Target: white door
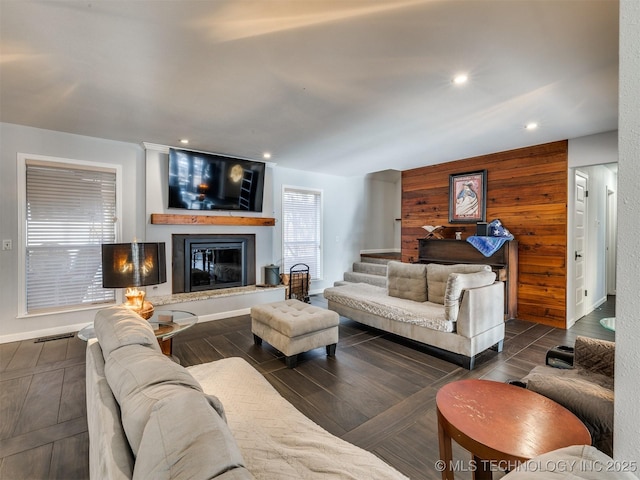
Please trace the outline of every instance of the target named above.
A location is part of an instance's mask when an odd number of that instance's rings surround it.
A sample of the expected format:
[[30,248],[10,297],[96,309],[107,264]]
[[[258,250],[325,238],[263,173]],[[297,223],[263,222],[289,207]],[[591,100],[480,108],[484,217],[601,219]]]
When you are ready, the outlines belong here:
[[584,255],[586,240],[586,224],[588,179],[588,175],[578,171],[575,171],[575,199],[574,222],[574,275],[575,297],[575,320],[580,319],[585,313],[585,268],[586,268]]

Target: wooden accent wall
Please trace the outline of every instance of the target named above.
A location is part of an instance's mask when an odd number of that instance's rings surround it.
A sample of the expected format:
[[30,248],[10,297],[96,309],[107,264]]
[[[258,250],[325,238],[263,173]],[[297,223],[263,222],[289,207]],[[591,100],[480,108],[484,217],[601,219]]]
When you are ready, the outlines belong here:
[[568,164],[568,141],[557,142],[409,170],[402,172],[402,260],[409,263],[418,259],[418,240],[426,235],[421,225],[442,225],[450,227],[445,230],[445,238],[454,238],[454,231],[463,231],[463,239],[475,234],[476,224],[449,224],[448,219],[449,175],[487,169],[487,222],[498,218],[519,242],[518,318],[566,329],[567,239]]

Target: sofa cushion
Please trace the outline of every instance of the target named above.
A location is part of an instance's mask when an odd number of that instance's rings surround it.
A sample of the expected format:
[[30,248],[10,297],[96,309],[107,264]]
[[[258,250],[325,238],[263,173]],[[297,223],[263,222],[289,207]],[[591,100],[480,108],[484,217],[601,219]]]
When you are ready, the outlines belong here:
[[615,342],[608,341],[581,336],[577,336],[574,347],[575,349],[574,366],[588,370],[593,373],[601,374],[611,378],[613,382],[615,367]]
[[553,400],[571,411],[585,424],[591,433],[594,445],[608,454],[612,454],[611,446],[612,442],[614,415],[614,401],[613,378],[601,374],[591,373],[578,368],[570,369],[559,369],[544,365],[535,367],[523,380],[529,389]]
[[394,261],[387,263],[387,287],[389,296],[411,300],[418,302],[423,302],[427,301],[427,272],[426,265],[422,264],[411,264]]
[[194,480],[218,477],[226,472],[234,472],[233,478],[254,478],[244,467],[244,460],[236,443],[226,423],[207,401],[203,394],[194,390],[184,389],[183,391],[159,400],[153,407],[143,433],[134,470],[133,478],[161,480],[175,479]]
[[153,329],[148,322],[124,306],[114,306],[97,311],[94,321],[94,329],[104,357],[106,361],[111,352],[123,346],[136,344],[147,346],[160,352],[161,351]]
[[214,362],[188,367],[189,371],[200,381],[205,391],[215,394],[224,402],[228,417],[228,425],[246,462],[247,469],[258,478],[268,480],[328,480],[409,480],[405,476],[368,451],[333,435],[319,426],[282,397],[259,371],[241,357],[222,359]]
[[450,273],[447,280],[444,297],[445,319],[451,321],[456,321],[458,315],[461,298],[465,289],[476,288],[493,284],[496,278],[496,274],[492,271],[482,271],[473,273]]
[[329,302],[333,302],[364,313],[373,317],[379,317],[405,324],[410,324],[425,327],[443,332],[455,332],[455,323],[445,320],[444,306],[430,302],[417,302],[387,295],[386,288],[363,283],[354,283],[335,287],[330,287],[324,290],[324,296]]
[[427,267],[428,301],[444,305],[445,292],[448,279],[450,273],[471,273],[485,271],[491,271],[490,265],[464,264],[444,265],[440,264],[430,263]]
[[[145,346],[137,345],[128,345],[113,351],[107,360],[105,366],[105,375],[114,395],[120,406],[123,426],[132,451],[136,456],[144,429],[155,403],[163,398],[180,393],[187,389],[202,392],[200,385],[190,374],[187,370],[160,353]],[[224,416],[222,405],[218,404],[219,411]]]

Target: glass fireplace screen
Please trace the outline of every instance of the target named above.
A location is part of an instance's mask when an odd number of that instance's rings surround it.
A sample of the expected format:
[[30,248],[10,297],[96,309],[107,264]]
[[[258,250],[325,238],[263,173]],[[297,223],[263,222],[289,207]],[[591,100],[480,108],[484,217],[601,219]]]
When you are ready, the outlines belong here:
[[186,283],[190,292],[220,288],[227,288],[237,286],[244,286],[246,282],[246,275],[244,261],[244,243],[238,243],[202,244],[191,244],[189,253],[190,257],[187,273]]

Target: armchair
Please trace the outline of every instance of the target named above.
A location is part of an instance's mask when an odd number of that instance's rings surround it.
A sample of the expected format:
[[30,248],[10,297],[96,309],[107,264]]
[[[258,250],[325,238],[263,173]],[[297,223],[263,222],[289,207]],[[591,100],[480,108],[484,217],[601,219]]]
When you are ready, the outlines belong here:
[[[547,365],[535,367],[522,381],[526,388],[541,394],[561,404],[581,419],[591,433],[593,445],[608,455],[613,456],[614,373],[615,343],[586,337],[576,337],[574,349],[573,366],[565,364],[567,357],[563,356],[563,368],[554,367],[554,355],[547,355]],[[564,347],[561,352],[571,350]]]

